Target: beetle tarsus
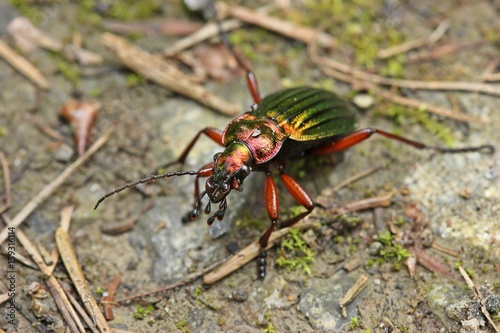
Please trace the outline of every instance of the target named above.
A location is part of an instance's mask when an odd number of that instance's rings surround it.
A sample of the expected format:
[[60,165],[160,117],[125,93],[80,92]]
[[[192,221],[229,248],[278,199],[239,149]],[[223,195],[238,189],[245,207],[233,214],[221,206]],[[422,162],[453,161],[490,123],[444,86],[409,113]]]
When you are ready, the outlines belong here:
[[205,208],[204,213],[208,215],[211,211],[211,206],[210,202],[208,202]]
[[259,279],[264,279],[266,275],[266,266],[267,264],[266,259],[267,253],[265,249],[266,248],[261,248],[260,254],[257,262],[258,264],[258,268],[257,266],[258,271],[258,275]]

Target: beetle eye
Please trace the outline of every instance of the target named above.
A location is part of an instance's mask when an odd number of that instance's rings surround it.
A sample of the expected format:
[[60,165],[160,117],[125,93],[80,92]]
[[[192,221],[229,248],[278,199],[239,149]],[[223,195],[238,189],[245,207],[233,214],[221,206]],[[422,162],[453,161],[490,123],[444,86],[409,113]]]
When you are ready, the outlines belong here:
[[218,153],[216,153],[213,158],[214,163],[216,163],[221,154],[220,152]]
[[251,170],[251,168],[246,165],[243,165],[240,170],[242,176],[245,177],[249,175]]

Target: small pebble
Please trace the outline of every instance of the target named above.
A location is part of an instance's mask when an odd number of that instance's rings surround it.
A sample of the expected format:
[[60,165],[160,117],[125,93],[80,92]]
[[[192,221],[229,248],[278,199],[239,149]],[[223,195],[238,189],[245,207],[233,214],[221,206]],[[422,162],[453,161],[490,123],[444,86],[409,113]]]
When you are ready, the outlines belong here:
[[353,99],[353,103],[358,107],[362,109],[367,109],[374,105],[374,100],[373,96],[365,94],[357,94]]
[[247,292],[240,290],[234,290],[231,295],[231,299],[232,299],[238,302],[244,302],[247,300],[248,296]]
[[54,151],[54,157],[57,161],[65,163],[70,161],[75,152],[73,148],[66,144],[61,144],[59,148]]

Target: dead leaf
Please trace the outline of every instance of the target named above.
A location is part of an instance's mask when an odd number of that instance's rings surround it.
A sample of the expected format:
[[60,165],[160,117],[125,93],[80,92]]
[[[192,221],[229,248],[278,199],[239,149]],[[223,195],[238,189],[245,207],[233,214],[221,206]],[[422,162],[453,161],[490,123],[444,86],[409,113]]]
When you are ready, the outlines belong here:
[[89,140],[91,130],[96,117],[101,105],[99,102],[93,101],[86,101],[70,98],[62,108],[61,111],[61,116],[72,125],[77,145],[77,151],[80,156],[84,154],[86,149],[86,146]]

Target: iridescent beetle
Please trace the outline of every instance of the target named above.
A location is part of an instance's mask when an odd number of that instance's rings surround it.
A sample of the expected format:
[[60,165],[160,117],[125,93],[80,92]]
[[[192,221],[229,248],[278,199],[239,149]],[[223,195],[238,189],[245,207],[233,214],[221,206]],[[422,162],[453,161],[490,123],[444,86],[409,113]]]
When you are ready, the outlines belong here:
[[[258,263],[258,276],[263,279],[266,274],[266,249],[271,234],[276,227],[279,217],[279,203],[277,187],[270,170],[271,165],[277,165],[280,178],[286,189],[299,204],[305,207],[306,211],[286,221],[280,222],[280,227],[290,226],[306,216],[314,209],[314,202],[298,182],[285,173],[285,163],[289,158],[310,154],[318,156],[340,152],[365,140],[375,133],[420,149],[428,149],[443,153],[456,153],[482,151],[493,153],[495,148],[491,145],[459,148],[444,148],[431,146],[374,128],[355,129],[355,118],[353,113],[345,102],[334,93],[324,90],[306,86],[282,90],[261,99],[257,82],[253,73],[238,56],[221,30],[222,39],[246,73],[248,87],[254,102],[249,111],[231,121],[223,131],[209,127],[202,130],[194,137],[177,160],[162,166],[167,167],[178,163],[183,164],[196,141],[204,134],[225,148],[222,152],[215,154],[213,161],[194,171],[167,172],[159,175],[154,175],[120,187],[108,193],[99,199],[94,209],[104,200],[114,194],[134,186],[151,181],[174,176],[195,175],[194,204],[186,219],[196,219],[202,208],[202,199],[207,195],[209,200],[204,210],[205,214],[210,214],[213,204],[218,204],[218,209],[206,220],[210,226],[215,220],[222,220],[227,208],[226,198],[232,190],[240,190],[245,179],[253,171],[261,171],[266,173],[265,192],[265,207],[271,224],[260,238],[261,253]],[[200,177],[207,177],[204,191],[200,192],[198,181]]]

